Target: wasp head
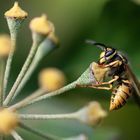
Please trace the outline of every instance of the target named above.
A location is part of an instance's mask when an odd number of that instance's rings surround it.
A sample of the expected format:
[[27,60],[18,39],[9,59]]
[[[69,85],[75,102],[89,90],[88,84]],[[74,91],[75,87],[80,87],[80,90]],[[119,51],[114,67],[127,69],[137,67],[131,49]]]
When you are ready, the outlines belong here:
[[111,47],[109,47],[101,43],[98,43],[92,40],[88,40],[85,42],[91,45],[94,45],[102,50],[101,55],[100,53],[99,63],[101,64],[105,64],[106,63],[115,56],[117,52],[115,51],[117,50]]

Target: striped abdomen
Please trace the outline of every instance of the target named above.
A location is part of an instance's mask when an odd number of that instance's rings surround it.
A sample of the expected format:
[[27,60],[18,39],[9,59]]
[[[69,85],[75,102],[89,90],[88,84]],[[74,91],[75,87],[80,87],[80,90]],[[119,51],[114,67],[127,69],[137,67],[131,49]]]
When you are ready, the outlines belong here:
[[111,96],[110,107],[110,111],[118,109],[122,107],[122,105],[123,107],[129,97],[131,96],[132,86],[130,83],[126,83],[122,82],[123,83],[117,86],[119,87],[116,87],[113,91]]

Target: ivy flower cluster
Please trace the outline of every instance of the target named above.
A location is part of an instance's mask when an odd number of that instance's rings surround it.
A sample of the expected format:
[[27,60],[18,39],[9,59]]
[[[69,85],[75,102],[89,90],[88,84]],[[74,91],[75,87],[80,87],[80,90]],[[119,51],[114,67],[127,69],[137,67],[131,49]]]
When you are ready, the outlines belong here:
[[40,87],[35,91],[26,97],[16,103],[12,101],[14,101],[18,94],[22,94],[21,90],[29,79],[36,68],[43,58],[45,56],[57,48],[59,43],[58,39],[55,34],[55,28],[52,22],[48,20],[48,18],[45,13],[38,17],[33,18],[30,22],[29,27],[32,33],[32,43],[30,51],[14,83],[8,92],[7,86],[9,82],[9,77],[11,73],[11,69],[13,57],[17,48],[16,43],[19,30],[23,21],[27,18],[28,14],[27,12],[20,8],[18,2],[15,2],[13,7],[4,14],[7,21],[8,26],[10,33],[10,35],[5,34],[0,36],[0,107],[0,139],[3,140],[6,135],[10,135],[16,140],[23,140],[17,129],[19,127],[24,129],[41,137],[46,139],[57,140],[86,140],[89,138],[83,134],[77,136],[73,136],[69,138],[62,138],[52,135],[45,133],[45,134],[34,128],[23,123],[26,120],[39,120],[62,119],[74,119],[81,122],[91,126],[96,126],[108,114],[104,111],[99,103],[95,101],[92,101],[85,106],[78,110],[74,112],[65,114],[27,114],[29,113],[21,114],[19,110],[35,103],[43,100],[60,94],[65,93],[69,90],[79,87],[85,86],[92,83],[96,83],[94,75],[91,75],[90,67],[76,80],[70,84],[66,85],[66,78],[63,72],[56,68],[46,68],[41,71],[39,75],[39,83]]

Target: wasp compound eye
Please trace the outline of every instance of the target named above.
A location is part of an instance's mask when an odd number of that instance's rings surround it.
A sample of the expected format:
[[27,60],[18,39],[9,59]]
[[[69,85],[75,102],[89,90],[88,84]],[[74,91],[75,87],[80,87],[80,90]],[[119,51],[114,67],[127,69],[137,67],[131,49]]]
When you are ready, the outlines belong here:
[[109,49],[111,48],[107,49],[105,53],[105,57],[108,57],[115,54],[116,50],[115,52],[115,49]]

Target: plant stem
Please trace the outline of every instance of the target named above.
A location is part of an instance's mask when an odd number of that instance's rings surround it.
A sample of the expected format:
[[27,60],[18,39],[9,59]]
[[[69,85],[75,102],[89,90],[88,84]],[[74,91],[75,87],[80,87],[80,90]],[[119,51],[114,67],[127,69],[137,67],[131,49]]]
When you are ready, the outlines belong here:
[[15,140],[23,140],[23,139],[16,131],[12,131],[11,134]]
[[41,89],[39,89],[33,93],[29,96],[17,103],[9,107],[9,108],[13,110],[17,110],[17,109],[25,107],[27,104],[28,106],[28,103],[36,98],[41,95],[47,92]]
[[13,33],[11,33],[11,48],[7,61],[4,75],[4,79],[3,90],[3,99],[5,99],[6,93],[8,82],[9,77],[11,68],[11,66],[14,54],[16,46],[16,44],[17,32]]
[[62,94],[62,93],[66,93],[65,92],[70,90],[76,88],[77,84],[77,81],[75,81],[71,83],[66,86],[59,89],[55,91],[53,91],[44,95],[41,96],[37,98],[32,101],[31,101],[27,104],[33,104],[34,103],[45,99],[51,97]]
[[[23,100],[15,104],[10,107],[9,108],[9,109],[16,110],[24,107],[28,105],[44,99],[54,96],[58,95],[70,90],[75,88],[77,84],[77,81],[75,81],[66,86],[55,91],[53,91],[49,93],[47,93],[43,90],[39,90],[36,92],[32,94]],[[41,95],[43,96],[37,96],[40,95]],[[44,95],[41,94],[46,94]]]
[[55,49],[56,49],[56,44],[50,40],[48,39],[46,39],[40,44],[39,49],[38,49],[33,61],[32,62],[27,72],[22,81],[18,87],[13,98],[11,99],[13,100],[23,88],[24,86],[30,78],[36,68],[40,62],[43,58],[45,56],[50,53]]
[[77,119],[77,114],[75,111],[74,113],[62,114],[19,114],[19,118],[25,120],[41,120],[56,119]]
[[5,59],[1,59],[0,62],[1,66],[0,77],[0,104],[2,107],[3,103],[3,81],[5,68]]
[[16,91],[23,78],[27,71],[35,55],[38,48],[38,43],[35,41],[34,41],[28,56],[19,74],[11,90],[5,100],[4,103],[5,106],[8,105],[9,101],[10,102]]
[[28,70],[21,83],[18,87],[13,97],[12,98],[13,101],[15,98],[22,89],[26,83],[29,79],[31,75],[35,69],[38,65],[38,63],[41,61],[36,61],[38,60],[34,61],[33,61]]
[[19,124],[19,128],[20,127],[30,132],[31,132],[36,135],[48,140],[48,139],[51,140],[62,140],[62,139],[55,136],[49,135],[51,134],[46,134],[45,132],[45,134],[33,128],[29,127],[30,126],[23,124],[25,123],[20,122]]

